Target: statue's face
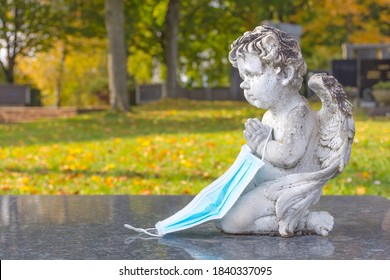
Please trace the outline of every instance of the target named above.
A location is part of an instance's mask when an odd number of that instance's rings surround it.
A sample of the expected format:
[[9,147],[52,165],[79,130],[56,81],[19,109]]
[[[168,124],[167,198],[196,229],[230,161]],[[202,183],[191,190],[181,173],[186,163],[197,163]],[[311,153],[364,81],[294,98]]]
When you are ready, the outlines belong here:
[[237,59],[237,66],[241,77],[244,81],[239,85],[244,91],[244,95],[247,101],[252,105],[258,108],[266,109],[270,109],[280,97],[279,94],[281,90],[281,83],[280,79],[273,68],[267,64],[262,63],[258,56],[246,52],[244,57],[240,56]]

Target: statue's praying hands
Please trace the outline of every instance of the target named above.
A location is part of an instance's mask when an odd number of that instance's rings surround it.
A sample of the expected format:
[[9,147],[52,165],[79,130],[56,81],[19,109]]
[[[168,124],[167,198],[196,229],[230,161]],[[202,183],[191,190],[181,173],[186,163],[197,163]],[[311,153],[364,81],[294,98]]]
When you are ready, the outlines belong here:
[[270,127],[267,125],[262,123],[259,119],[255,118],[249,118],[245,123],[245,125],[244,136],[247,142],[247,145],[251,148],[253,152],[257,153],[262,150],[265,144],[267,138],[270,132]]

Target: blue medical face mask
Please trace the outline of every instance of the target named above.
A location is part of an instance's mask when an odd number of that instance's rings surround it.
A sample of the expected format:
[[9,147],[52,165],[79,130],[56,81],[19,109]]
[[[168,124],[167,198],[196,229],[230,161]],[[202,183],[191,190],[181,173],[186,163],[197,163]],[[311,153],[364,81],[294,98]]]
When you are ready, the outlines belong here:
[[[248,146],[244,144],[239,155],[233,164],[222,176],[205,188],[184,208],[170,217],[162,221],[157,222],[154,228],[144,229],[140,228],[136,228],[126,223],[125,227],[132,230],[148,234],[148,235],[161,237],[168,233],[179,231],[190,228],[211,220],[221,219],[232,207],[245,189],[253,179],[259,169],[263,167],[264,161],[253,154]],[[265,149],[271,135],[272,131],[269,132],[262,154],[264,158]]]

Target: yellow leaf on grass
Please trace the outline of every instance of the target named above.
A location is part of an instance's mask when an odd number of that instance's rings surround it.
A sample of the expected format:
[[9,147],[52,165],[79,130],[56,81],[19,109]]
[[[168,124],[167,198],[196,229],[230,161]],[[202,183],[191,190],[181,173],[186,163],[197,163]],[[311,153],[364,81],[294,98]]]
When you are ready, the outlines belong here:
[[152,193],[153,192],[149,189],[143,189],[142,191],[141,189],[141,194],[144,195],[151,195]]
[[107,171],[115,169],[116,165],[112,163],[108,164],[102,169],[105,171]]
[[106,178],[105,181],[105,182],[108,187],[112,187],[113,186],[114,178],[115,177],[110,176]]
[[29,182],[29,178],[27,177],[22,177],[21,179],[20,177],[20,182],[23,184],[25,184]]
[[359,195],[364,195],[366,192],[366,187],[360,185],[358,186],[357,186],[356,190],[356,194]]
[[102,178],[101,177],[96,175],[92,175],[91,177],[91,181],[99,183],[100,181],[101,183]]

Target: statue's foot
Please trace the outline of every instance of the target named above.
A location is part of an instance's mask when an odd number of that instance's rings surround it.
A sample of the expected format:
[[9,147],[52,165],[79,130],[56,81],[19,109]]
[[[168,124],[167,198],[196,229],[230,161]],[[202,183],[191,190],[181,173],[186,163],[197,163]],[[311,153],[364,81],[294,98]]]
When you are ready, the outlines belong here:
[[254,233],[265,234],[277,233],[278,231],[278,227],[279,227],[277,218],[275,215],[271,215],[269,216],[265,216],[258,219],[254,221],[254,225],[253,230]]
[[306,230],[309,231],[314,232],[319,235],[324,236],[328,236],[329,232],[333,229],[334,221],[333,217],[327,212],[323,211],[318,211],[320,212],[310,212],[307,217],[306,220]]

